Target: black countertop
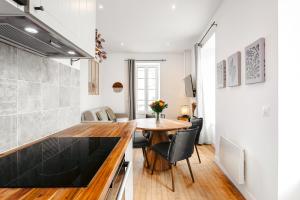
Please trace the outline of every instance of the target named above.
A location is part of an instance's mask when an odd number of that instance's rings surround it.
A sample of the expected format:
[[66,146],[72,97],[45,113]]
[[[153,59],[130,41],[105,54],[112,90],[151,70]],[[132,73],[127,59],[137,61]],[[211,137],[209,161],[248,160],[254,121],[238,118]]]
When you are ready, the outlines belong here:
[[0,158],[0,187],[5,188],[34,188],[55,187],[86,187],[120,139],[120,137],[81,137],[77,138],[73,137],[59,137],[55,138],[49,138],[33,145],[15,152],[4,157]]

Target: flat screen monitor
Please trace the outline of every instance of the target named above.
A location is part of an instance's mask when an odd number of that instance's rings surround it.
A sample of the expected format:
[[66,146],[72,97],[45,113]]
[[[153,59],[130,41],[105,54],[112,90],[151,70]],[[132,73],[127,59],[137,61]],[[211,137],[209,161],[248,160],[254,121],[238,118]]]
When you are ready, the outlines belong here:
[[192,77],[193,76],[189,75],[188,76],[184,78],[185,88],[185,92],[187,97],[195,97],[194,92],[194,90],[192,81]]

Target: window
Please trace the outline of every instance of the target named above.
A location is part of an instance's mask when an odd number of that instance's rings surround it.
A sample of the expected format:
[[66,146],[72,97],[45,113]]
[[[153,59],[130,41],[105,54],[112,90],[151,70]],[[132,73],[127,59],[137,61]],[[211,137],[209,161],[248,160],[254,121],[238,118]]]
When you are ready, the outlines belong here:
[[136,77],[136,98],[137,114],[144,114],[149,113],[151,112],[151,108],[149,106],[151,102],[160,98],[160,63],[137,63],[136,66],[137,67],[136,72],[137,70]]
[[204,118],[203,133],[202,131],[203,138],[202,136],[203,141],[200,141],[200,143],[205,143],[210,144],[214,142],[215,128],[215,91],[216,93],[215,86],[215,45],[215,34],[212,34],[200,49],[199,53],[200,57],[199,67],[197,71],[197,86],[198,116],[202,117]]

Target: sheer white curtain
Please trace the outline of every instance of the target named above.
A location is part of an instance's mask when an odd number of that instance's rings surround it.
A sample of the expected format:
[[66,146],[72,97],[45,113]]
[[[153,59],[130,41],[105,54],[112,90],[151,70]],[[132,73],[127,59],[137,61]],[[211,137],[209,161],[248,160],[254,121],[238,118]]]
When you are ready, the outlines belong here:
[[211,36],[203,46],[198,48],[197,81],[197,100],[198,104],[197,108],[198,116],[203,118],[204,122],[202,131],[199,143],[202,144],[212,144],[214,140],[215,126],[215,62],[216,64],[215,57],[215,34],[212,34]]

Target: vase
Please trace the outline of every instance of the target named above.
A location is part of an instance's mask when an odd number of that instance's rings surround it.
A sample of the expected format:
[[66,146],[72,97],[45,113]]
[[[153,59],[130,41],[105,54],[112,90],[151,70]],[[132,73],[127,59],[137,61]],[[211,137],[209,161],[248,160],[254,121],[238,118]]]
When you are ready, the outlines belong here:
[[158,111],[156,114],[156,121],[159,122],[160,120],[160,113]]

